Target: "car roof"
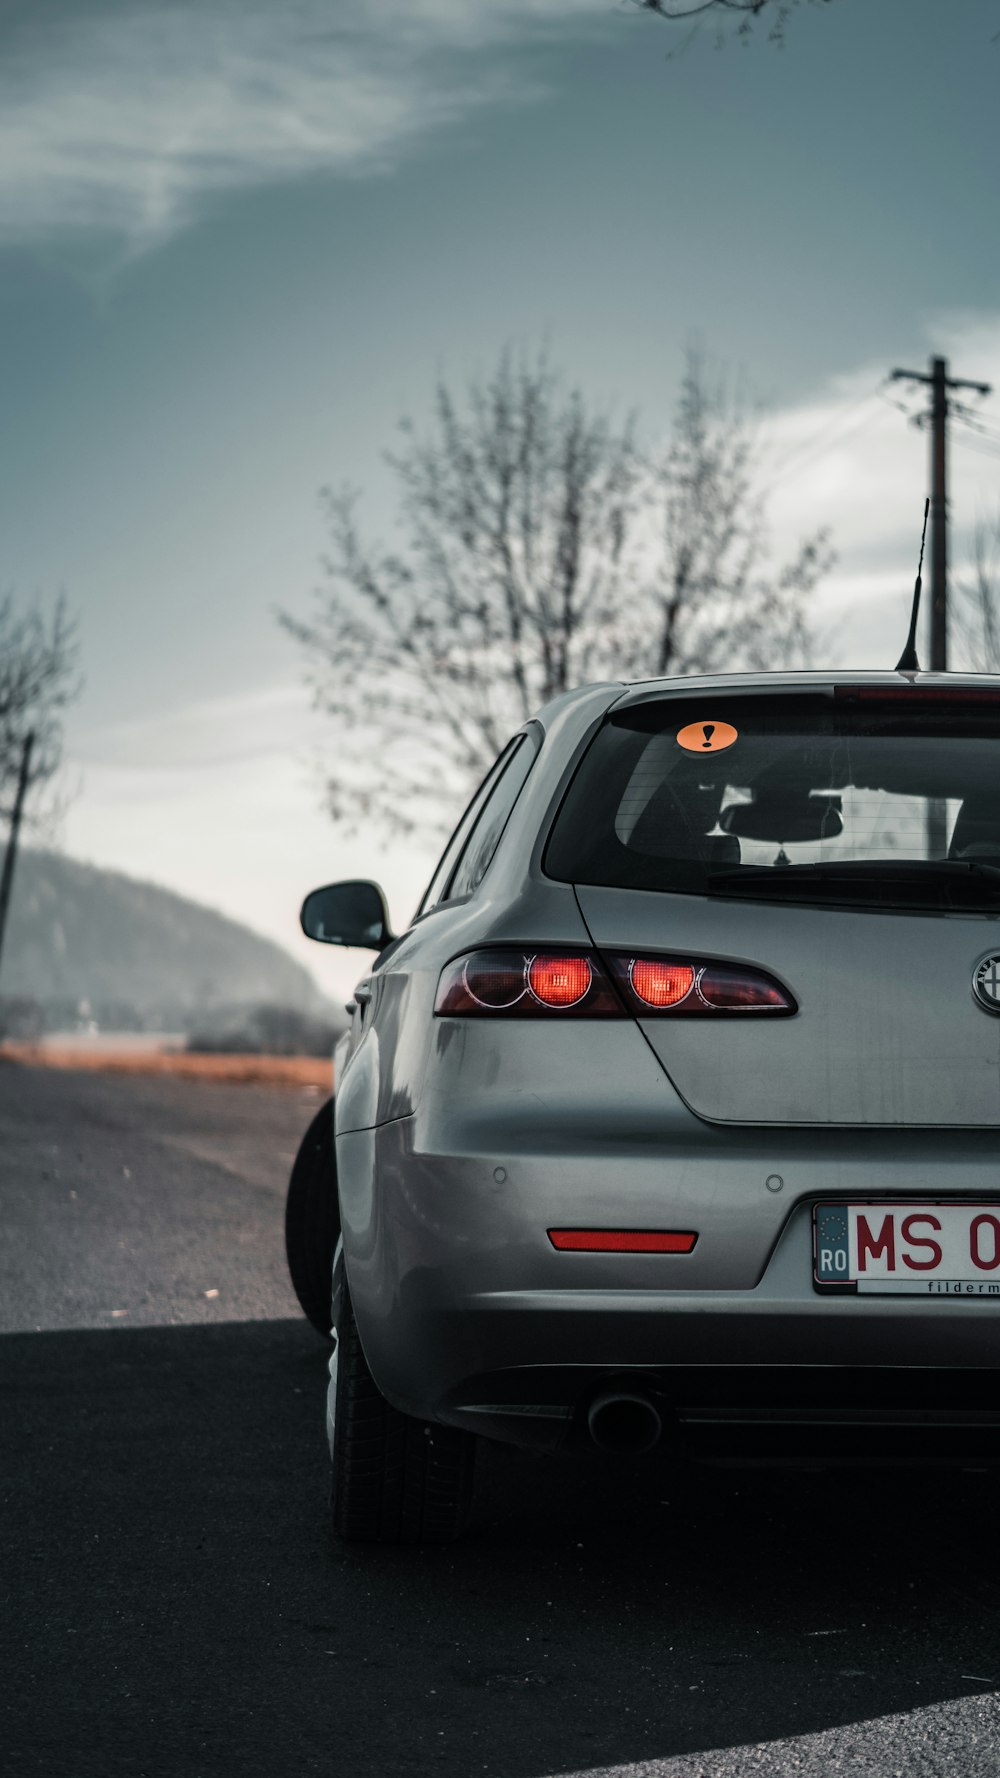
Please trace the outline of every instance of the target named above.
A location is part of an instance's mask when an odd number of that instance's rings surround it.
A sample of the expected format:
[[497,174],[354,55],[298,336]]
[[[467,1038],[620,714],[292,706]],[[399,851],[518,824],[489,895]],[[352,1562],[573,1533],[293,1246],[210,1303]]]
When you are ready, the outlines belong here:
[[690,676],[635,681],[625,685],[615,708],[682,692],[818,689],[835,686],[854,686],[870,688],[911,686],[915,689],[932,689],[960,691],[963,687],[996,690],[1000,695],[1000,675],[967,673],[904,673],[891,670],[825,670],[781,671]]
[[683,675],[647,679],[592,682],[560,694],[539,710],[535,718],[547,731],[557,717],[589,701],[597,714],[677,695],[818,689],[839,686],[897,689],[902,686],[960,692],[963,687],[995,690],[1000,696],[1000,674],[980,674],[971,672],[907,673],[891,670],[828,669],[766,671],[703,675]]
[[980,690],[993,690],[1000,695],[1000,674],[979,674],[952,672],[871,672],[856,669],[845,672],[827,667],[823,672],[729,672],[725,674],[701,674],[671,679],[638,679],[625,687],[614,708],[618,709],[683,692],[804,692],[831,686],[866,686],[872,690],[903,686],[945,692],[959,692],[963,686],[979,686]]

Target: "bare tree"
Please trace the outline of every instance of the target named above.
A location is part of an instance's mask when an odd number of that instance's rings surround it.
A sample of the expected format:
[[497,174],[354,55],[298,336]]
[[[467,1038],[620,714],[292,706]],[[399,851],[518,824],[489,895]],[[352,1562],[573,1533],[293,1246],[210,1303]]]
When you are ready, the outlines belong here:
[[352,493],[323,491],[333,546],[312,621],[282,620],[305,647],[316,704],[336,719],[339,757],[326,786],[331,814],[349,821],[372,815],[401,832],[438,824],[442,802],[460,798],[519,724],[547,699],[601,670],[596,654],[601,633],[625,595],[625,541],[638,487],[639,466],[629,424],[616,428],[606,417],[589,414],[579,393],[566,394],[547,363],[517,365],[507,352],[489,382],[474,381],[462,404],[439,382],[431,428],[423,435],[404,422],[402,446],[389,459],[398,481],[405,546],[400,552],[366,550],[356,528]]
[[76,634],[63,599],[58,600],[48,615],[37,605],[21,608],[10,595],[0,600],[0,817],[10,821],[26,738],[34,736],[27,790],[29,797],[54,778],[62,757],[62,719],[66,708],[78,692]]
[[633,0],[633,4],[672,22],[691,24],[694,28],[707,19],[717,25],[719,43],[729,35],[746,39],[761,19],[766,23],[771,41],[782,44],[789,16],[802,4],[829,4],[831,0]]
[[659,543],[644,581],[642,598],[617,617],[616,657],[629,676],[695,674],[734,669],[759,670],[808,664],[813,638],[807,615],[808,596],[834,559],[825,530],[804,539],[794,556],[774,570],[770,565],[765,497],[760,488],[762,447],[758,426],[739,389],[731,390],[724,378],[713,379],[699,353],[689,353],[671,441],[649,464],[651,506],[659,521]]
[[429,431],[404,427],[404,444],[389,459],[400,489],[401,548],[370,551],[358,535],[353,494],[323,493],[333,543],[311,618],[281,617],[303,648],[316,705],[334,719],[336,758],[325,774],[329,813],[351,826],[369,818],[399,833],[436,830],[485,770],[512,731],[547,700],[584,681],[806,662],[809,638],[804,601],[829,559],[823,538],[813,538],[784,569],[768,572],[763,503],[757,492],[755,431],[722,383],[711,387],[700,359],[689,359],[672,443],[659,454],[640,451],[633,425],[590,410],[579,391],[567,392],[547,362],[516,364],[508,352],[489,382],[474,381],[460,400],[441,382]]

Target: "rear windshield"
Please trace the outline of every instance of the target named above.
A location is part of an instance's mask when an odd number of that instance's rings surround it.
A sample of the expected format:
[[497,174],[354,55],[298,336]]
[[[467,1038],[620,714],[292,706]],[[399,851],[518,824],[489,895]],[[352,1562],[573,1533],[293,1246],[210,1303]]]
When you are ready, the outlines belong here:
[[994,909],[1000,904],[1000,695],[994,690],[935,691],[902,685],[889,691],[838,687],[806,694],[706,695],[661,699],[624,708],[607,719],[587,751],[556,819],[545,855],[545,871],[558,880],[654,891],[906,907]]

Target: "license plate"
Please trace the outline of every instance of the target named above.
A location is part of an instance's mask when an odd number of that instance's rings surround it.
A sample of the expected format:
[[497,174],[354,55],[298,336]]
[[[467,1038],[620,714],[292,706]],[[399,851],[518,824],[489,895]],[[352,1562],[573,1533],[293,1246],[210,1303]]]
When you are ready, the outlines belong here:
[[898,1294],[947,1298],[992,1297],[1000,1304],[1000,1204],[924,1203],[888,1202],[827,1203],[814,1206],[814,1281],[817,1288],[869,1294]]

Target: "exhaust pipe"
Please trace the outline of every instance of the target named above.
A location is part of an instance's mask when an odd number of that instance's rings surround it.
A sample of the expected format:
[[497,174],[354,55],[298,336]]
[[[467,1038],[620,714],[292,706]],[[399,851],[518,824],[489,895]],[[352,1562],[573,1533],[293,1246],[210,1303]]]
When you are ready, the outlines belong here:
[[661,1416],[648,1396],[632,1390],[609,1390],[596,1395],[588,1409],[587,1424],[591,1439],[599,1449],[620,1454],[639,1455],[652,1450],[662,1436]]

